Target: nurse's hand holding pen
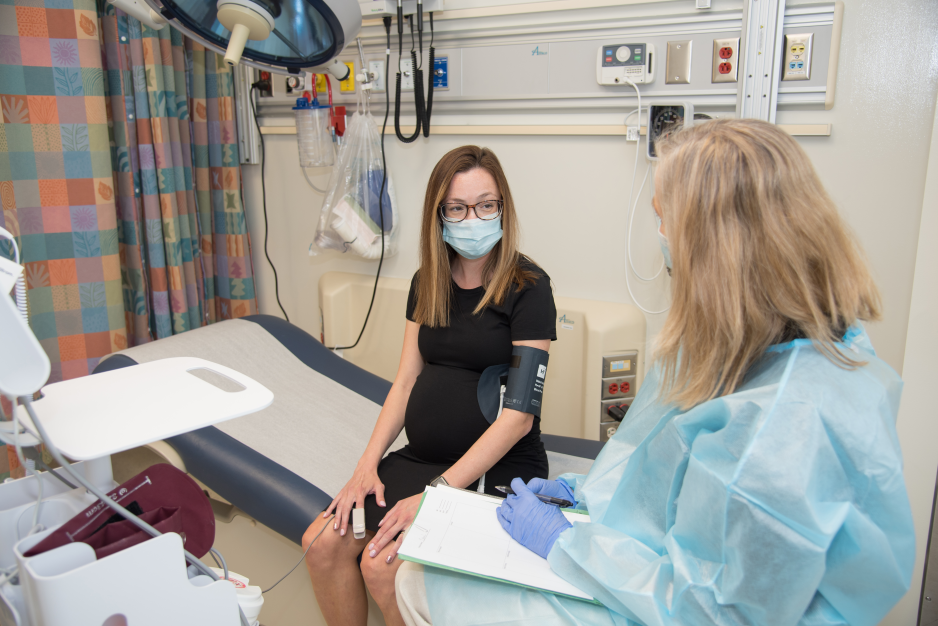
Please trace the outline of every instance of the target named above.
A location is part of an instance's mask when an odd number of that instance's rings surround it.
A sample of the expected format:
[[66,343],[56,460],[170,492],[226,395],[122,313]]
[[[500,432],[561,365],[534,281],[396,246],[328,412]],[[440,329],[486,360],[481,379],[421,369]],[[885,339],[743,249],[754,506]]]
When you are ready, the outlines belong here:
[[[545,559],[556,540],[563,531],[573,526],[563,514],[558,506],[547,504],[538,499],[535,494],[521,478],[514,478],[510,484],[514,494],[508,496],[497,510],[499,522],[509,535],[519,543]],[[538,483],[538,487],[550,487]],[[541,490],[546,495],[555,495]],[[561,497],[568,497],[566,493]],[[556,481],[543,481],[549,483]]]

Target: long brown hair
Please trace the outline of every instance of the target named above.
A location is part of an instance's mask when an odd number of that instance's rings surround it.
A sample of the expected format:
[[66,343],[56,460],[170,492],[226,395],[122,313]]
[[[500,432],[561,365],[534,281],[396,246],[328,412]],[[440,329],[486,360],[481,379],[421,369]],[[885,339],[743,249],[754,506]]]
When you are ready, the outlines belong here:
[[444,200],[454,175],[481,167],[491,174],[495,180],[503,203],[501,222],[503,232],[501,240],[494,246],[483,268],[483,284],[485,292],[474,313],[478,314],[489,304],[501,305],[512,285],[521,288],[526,281],[534,281],[535,274],[521,265],[521,255],[518,250],[519,231],[514,204],[508,182],[498,159],[491,150],[470,145],[457,148],[444,155],[435,167],[430,177],[425,195],[420,242],[420,266],[417,283],[414,318],[417,323],[431,327],[448,326],[452,292],[452,277],[451,262],[456,254],[443,240],[439,206]]
[[672,307],[658,340],[656,359],[661,366],[665,399],[686,408],[715,397],[730,394],[742,383],[749,369],[771,344],[797,337],[809,338],[826,357],[843,368],[863,365],[840,351],[835,344],[854,321],[880,319],[880,297],[859,246],[824,189],[805,152],[787,133],[768,123],[755,120],[717,120],[681,131],[662,141],[656,183],[656,197],[670,245],[673,266]]

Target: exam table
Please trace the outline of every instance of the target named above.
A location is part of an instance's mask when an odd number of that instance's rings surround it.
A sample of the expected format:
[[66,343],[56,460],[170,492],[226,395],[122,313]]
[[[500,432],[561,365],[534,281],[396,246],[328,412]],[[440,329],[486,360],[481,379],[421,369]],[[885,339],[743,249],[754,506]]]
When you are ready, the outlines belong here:
[[[174,452],[186,471],[239,514],[244,515],[298,545],[307,527],[328,505],[344,485],[365,448],[391,383],[341,358],[303,330],[279,318],[262,314],[218,323],[116,353],[99,362],[94,374],[170,357],[195,356],[235,369],[267,386],[274,394],[274,404],[260,412],[165,440]],[[586,473],[601,448],[601,442],[543,434],[542,438],[548,455],[551,479],[567,471]],[[235,382],[219,376],[208,381],[227,390],[236,391]],[[228,558],[230,568],[250,577],[252,572],[238,570],[244,567]],[[390,447],[392,451],[407,443],[403,433]],[[220,522],[231,521],[232,513],[221,516]],[[261,620],[271,612],[265,607]],[[221,507],[215,502],[217,518]]]

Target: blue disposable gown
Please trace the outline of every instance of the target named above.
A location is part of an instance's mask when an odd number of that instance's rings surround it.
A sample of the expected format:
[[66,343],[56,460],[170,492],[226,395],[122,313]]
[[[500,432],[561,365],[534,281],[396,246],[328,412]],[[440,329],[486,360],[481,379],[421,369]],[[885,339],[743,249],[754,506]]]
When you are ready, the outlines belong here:
[[806,339],[770,347],[735,393],[703,403],[685,412],[659,402],[659,377],[654,370],[648,375],[622,426],[604,448],[588,474],[563,476],[590,513],[592,524],[576,524],[561,534],[547,558],[556,573],[602,601],[603,607],[432,568],[424,570],[429,605],[435,624],[521,623],[646,624],[875,625],[909,588],[914,560],[914,533],[895,424],[902,384],[897,374],[876,356],[863,329],[852,326],[840,346],[845,353],[868,362],[855,370],[837,367]]

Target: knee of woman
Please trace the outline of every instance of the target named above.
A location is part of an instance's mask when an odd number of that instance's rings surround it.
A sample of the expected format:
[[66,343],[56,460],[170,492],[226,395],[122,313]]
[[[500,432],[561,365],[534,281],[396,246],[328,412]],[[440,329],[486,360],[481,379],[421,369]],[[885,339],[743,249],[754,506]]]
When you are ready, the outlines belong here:
[[322,523],[317,521],[310,525],[302,537],[302,549],[305,551],[307,560],[311,563],[319,563],[328,562],[336,553],[339,547],[337,541],[338,537],[333,533],[328,532],[330,528],[322,529]]
[[394,583],[394,578],[393,574],[396,569],[388,565],[380,555],[374,558],[370,557],[366,551],[362,557],[360,567],[363,577],[372,593],[372,595],[380,594],[389,590],[393,593]]

